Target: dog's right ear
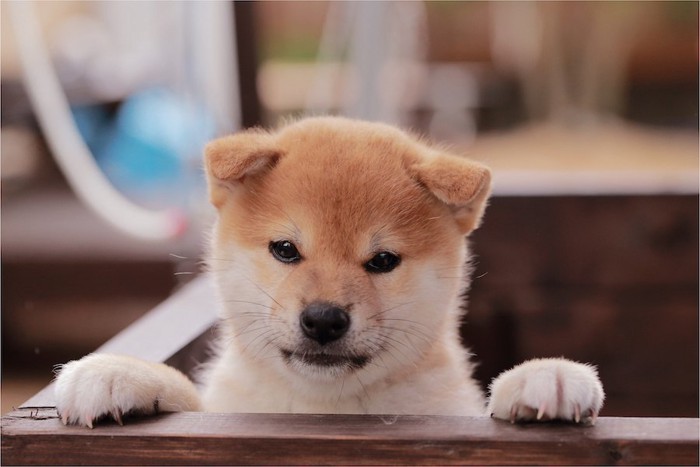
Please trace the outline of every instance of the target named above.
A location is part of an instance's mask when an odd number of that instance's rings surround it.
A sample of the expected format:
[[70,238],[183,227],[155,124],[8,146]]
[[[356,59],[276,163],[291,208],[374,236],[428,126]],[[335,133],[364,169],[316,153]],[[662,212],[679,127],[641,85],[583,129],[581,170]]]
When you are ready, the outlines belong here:
[[450,208],[459,227],[463,234],[468,234],[479,226],[486,206],[486,202],[491,190],[491,172],[486,166],[468,159],[434,151],[429,153],[421,160],[407,167],[409,174],[436,197]]
[[276,147],[273,136],[268,133],[258,130],[249,130],[237,134],[219,138],[207,144],[204,151],[205,155],[205,164],[209,189],[210,200],[216,207],[220,207],[226,200],[227,196],[248,177],[257,176],[274,166],[282,154],[282,150]]

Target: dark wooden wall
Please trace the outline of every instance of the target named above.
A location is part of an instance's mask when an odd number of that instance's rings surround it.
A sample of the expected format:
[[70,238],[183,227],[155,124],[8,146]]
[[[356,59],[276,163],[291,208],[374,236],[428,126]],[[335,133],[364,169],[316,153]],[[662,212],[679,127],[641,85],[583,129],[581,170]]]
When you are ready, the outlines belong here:
[[647,416],[698,416],[698,196],[663,196],[527,197],[494,197],[487,211],[484,224],[472,237],[475,271],[463,336],[481,364],[477,375],[485,383],[502,370],[520,361],[534,357],[563,356],[597,364],[608,395],[604,415]]

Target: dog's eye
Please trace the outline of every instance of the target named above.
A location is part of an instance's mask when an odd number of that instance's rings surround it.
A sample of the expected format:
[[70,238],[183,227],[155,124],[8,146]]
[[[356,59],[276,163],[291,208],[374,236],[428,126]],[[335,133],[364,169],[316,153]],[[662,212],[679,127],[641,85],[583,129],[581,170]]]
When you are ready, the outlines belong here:
[[278,260],[285,263],[294,263],[299,261],[302,259],[300,254],[295,245],[291,242],[286,240],[280,241],[272,241],[269,245],[269,249],[273,256]]
[[372,273],[383,273],[390,272],[400,264],[401,259],[398,255],[384,251],[376,254],[366,263],[364,265],[365,270]]

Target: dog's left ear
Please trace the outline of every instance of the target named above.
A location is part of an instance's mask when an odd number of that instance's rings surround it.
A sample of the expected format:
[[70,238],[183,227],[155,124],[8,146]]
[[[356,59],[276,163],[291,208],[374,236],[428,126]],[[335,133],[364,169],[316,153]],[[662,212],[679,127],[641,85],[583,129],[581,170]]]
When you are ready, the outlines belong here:
[[478,227],[486,206],[486,202],[491,190],[491,172],[486,166],[464,158],[438,153],[413,163],[407,167],[409,174],[441,201],[450,207],[461,231],[466,235]]

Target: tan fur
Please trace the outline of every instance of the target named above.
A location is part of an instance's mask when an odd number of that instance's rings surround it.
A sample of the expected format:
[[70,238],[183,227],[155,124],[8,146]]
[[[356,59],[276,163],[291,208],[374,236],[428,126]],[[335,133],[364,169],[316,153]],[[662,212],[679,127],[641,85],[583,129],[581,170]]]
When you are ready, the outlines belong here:
[[[478,163],[448,154],[388,125],[326,117],[301,120],[273,132],[253,130],[215,140],[206,147],[205,158],[210,198],[218,210],[208,262],[221,302],[221,337],[218,350],[203,377],[202,404],[206,410],[236,412],[278,412],[479,415],[485,412],[484,396],[472,376],[472,366],[458,336],[462,292],[468,285],[468,254],[465,239],[480,223],[490,191],[490,170]],[[540,413],[570,419],[582,414],[596,415],[602,404],[603,392],[594,370],[566,360],[542,361],[502,374],[493,386],[497,397],[489,407],[498,418],[524,419]],[[80,406],[77,388],[103,378],[100,368],[121,368],[108,357],[92,356],[90,360],[70,363],[70,378],[58,376],[59,406],[67,422],[88,423],[94,414],[114,412],[111,392],[96,396],[88,410]],[[299,321],[303,309],[314,302],[331,302],[346,311],[351,325],[341,339],[323,345],[304,335]],[[389,272],[378,273],[366,270],[365,264],[380,251],[399,255],[400,264]],[[293,242],[302,258],[287,265],[270,254],[271,242]],[[162,367],[144,366],[165,384],[183,385]],[[303,359],[309,355],[341,360],[339,364],[315,364]],[[167,405],[185,410],[197,409],[199,401]],[[135,401],[158,399],[159,393],[139,393]],[[558,387],[567,388],[565,399],[558,400]],[[119,411],[130,405],[120,398]]]

